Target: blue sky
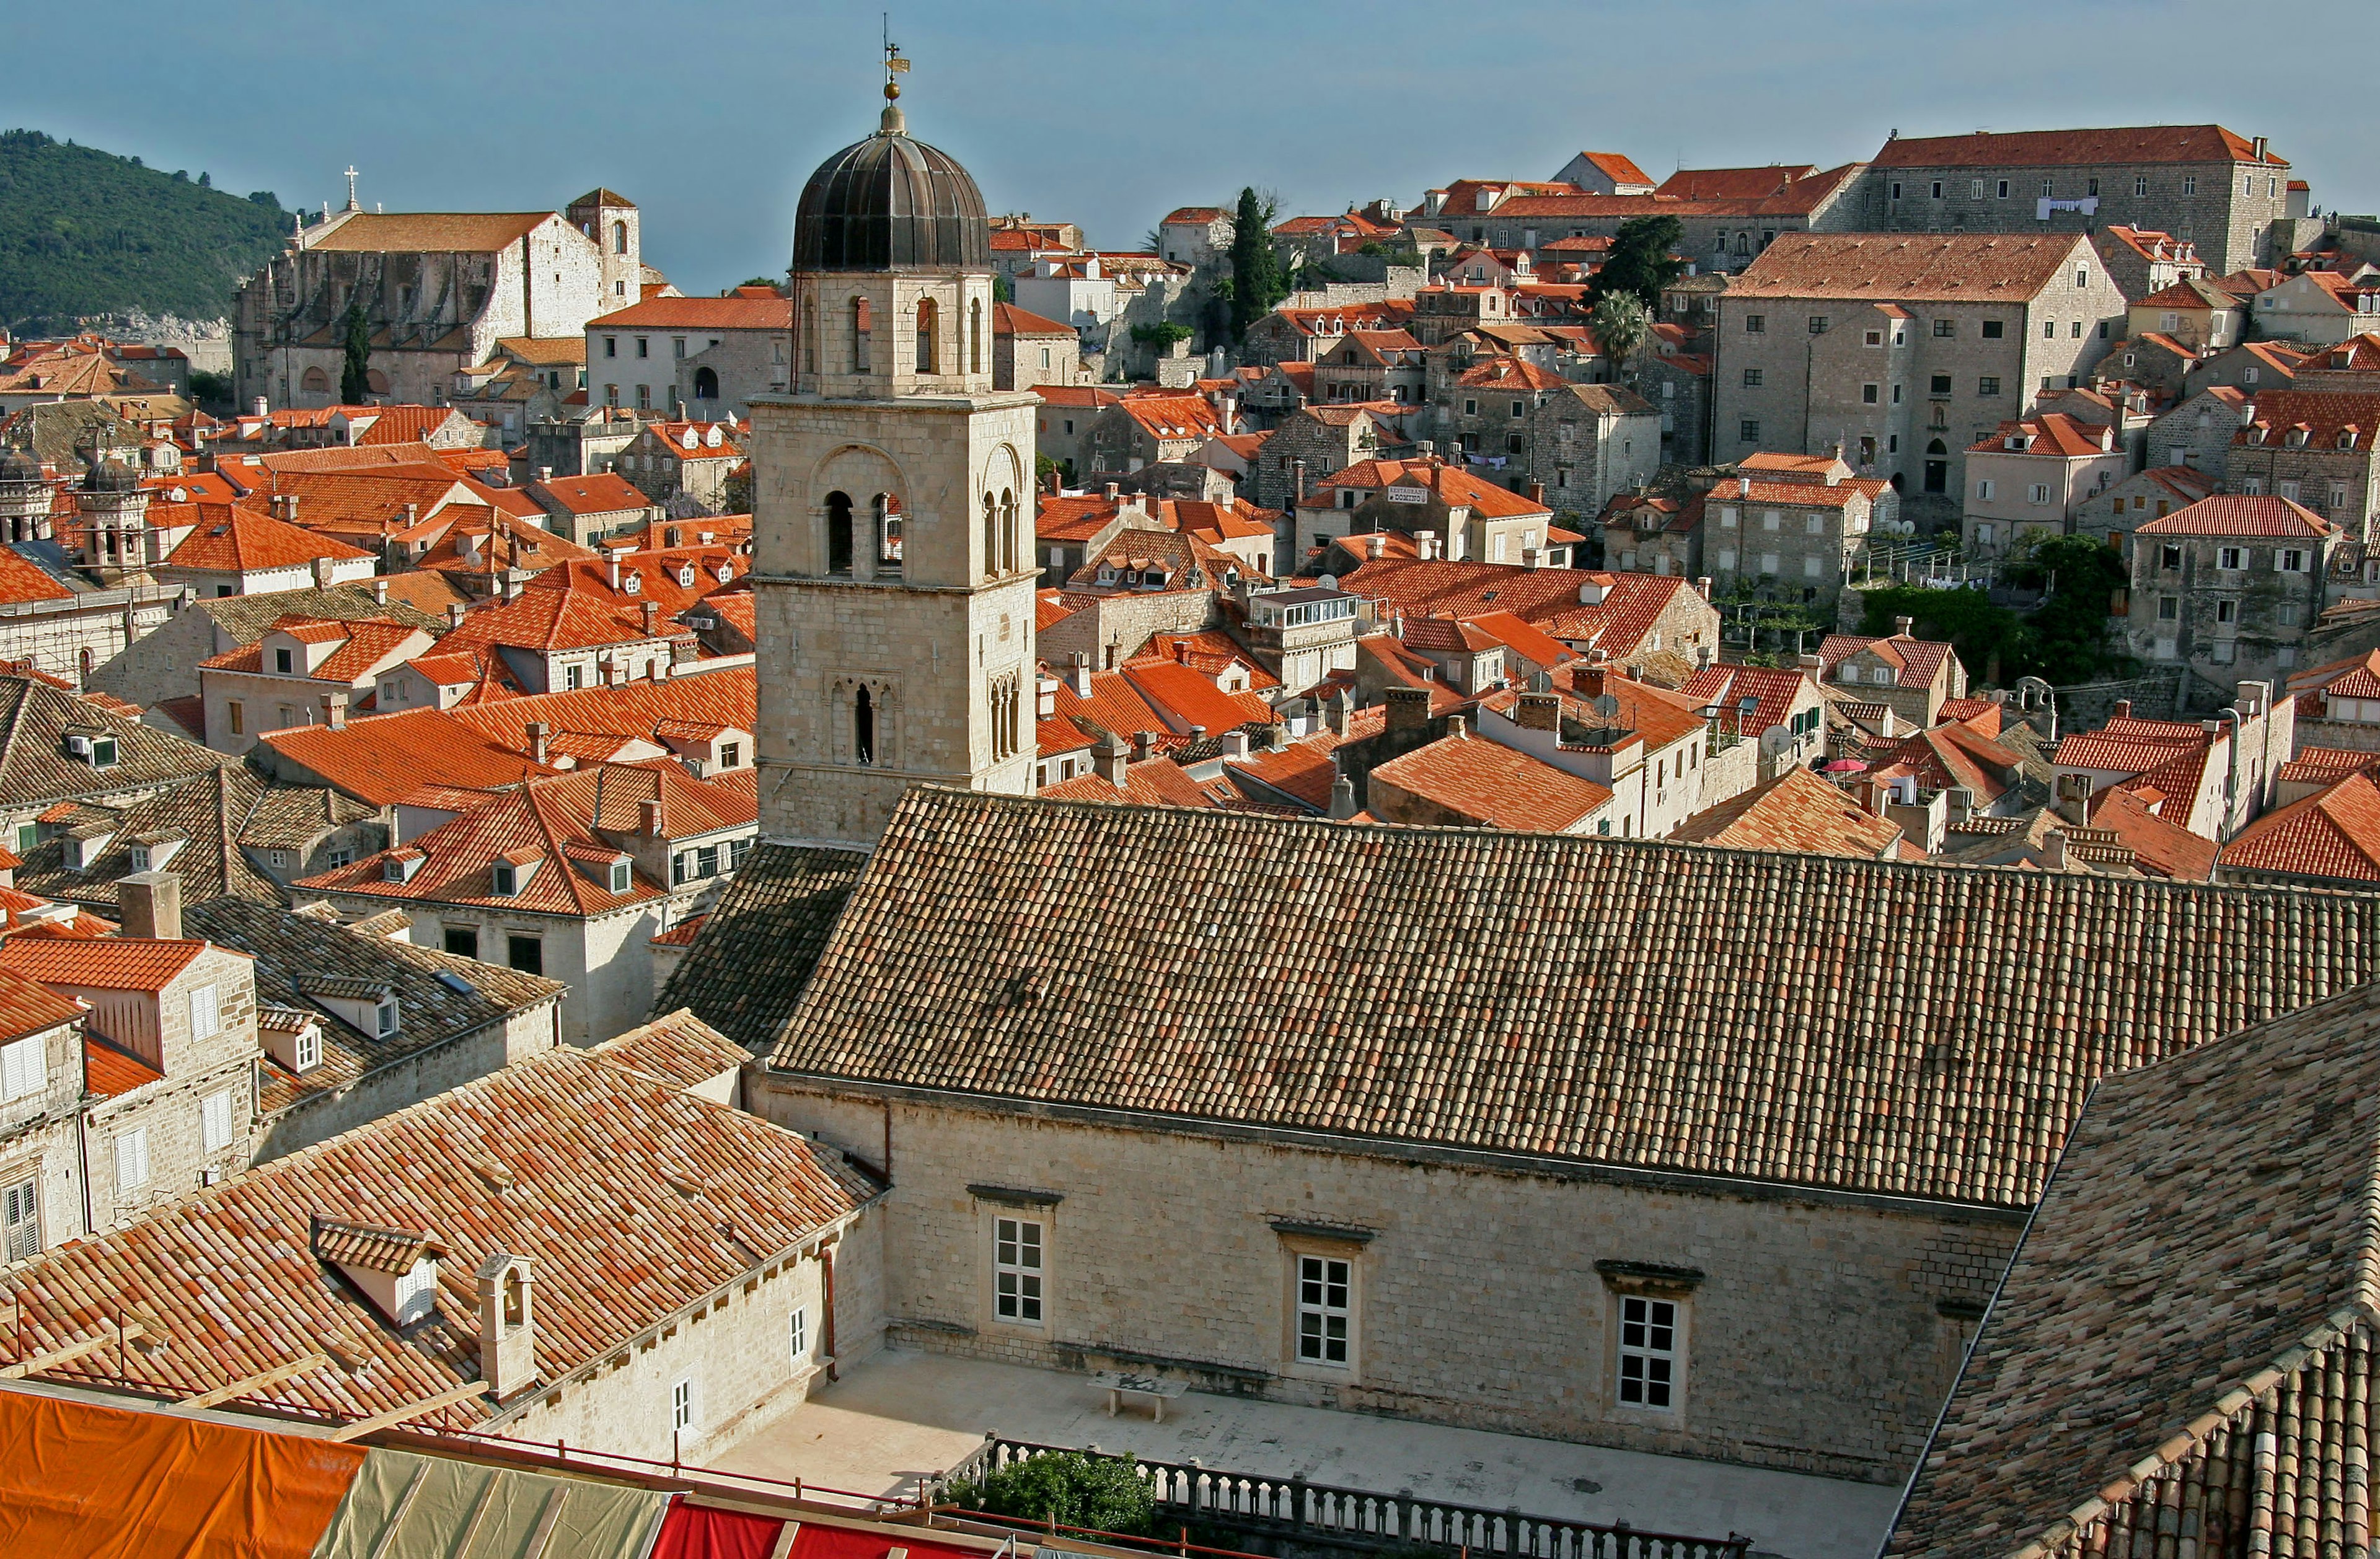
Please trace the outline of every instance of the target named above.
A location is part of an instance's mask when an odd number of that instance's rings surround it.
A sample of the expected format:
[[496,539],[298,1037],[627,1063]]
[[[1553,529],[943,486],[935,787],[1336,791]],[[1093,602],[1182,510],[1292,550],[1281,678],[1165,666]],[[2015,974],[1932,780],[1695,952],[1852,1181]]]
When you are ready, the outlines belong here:
[[[2380,210],[2380,187],[2360,117],[2321,88],[2274,90],[2234,5],[2020,0],[1977,7],[1815,1],[1795,5],[1270,0],[1120,5],[1082,0],[908,0],[892,14],[892,35],[915,63],[905,99],[912,131],[961,158],[994,209],[1081,221],[1099,246],[1129,248],[1173,206],[1229,200],[1244,184],[1280,191],[1285,212],[1336,211],[1385,194],[1404,201],[1455,176],[1546,177],[1581,147],[1624,151],[1658,178],[1675,167],[1849,161],[1871,154],[1893,127],[1913,134],[2213,120],[2273,141],[2327,209]],[[236,193],[269,187],[291,206],[343,197],[342,167],[360,168],[362,199],[396,210],[552,209],[600,182],[644,208],[646,256],[690,293],[784,268],[794,198],[810,167],[875,126],[880,10],[812,5],[411,0],[407,6],[112,0],[103,10],[16,4],[0,16],[0,56],[10,61],[0,120],[198,174]],[[2290,4],[2255,12],[2340,36],[2361,26],[2344,5]]]

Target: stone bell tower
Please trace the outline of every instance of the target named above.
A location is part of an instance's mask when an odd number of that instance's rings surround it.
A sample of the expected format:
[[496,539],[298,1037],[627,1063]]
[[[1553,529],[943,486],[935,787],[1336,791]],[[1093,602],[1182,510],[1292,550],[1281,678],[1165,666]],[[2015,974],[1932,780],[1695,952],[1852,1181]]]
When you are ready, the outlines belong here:
[[953,159],[908,135],[889,73],[880,131],[826,160],[801,192],[794,237],[793,392],[752,401],[760,827],[772,840],[871,846],[908,786],[930,781],[1018,795],[1030,792],[1035,753],[1034,394],[992,390],[992,277],[985,209],[974,181]]

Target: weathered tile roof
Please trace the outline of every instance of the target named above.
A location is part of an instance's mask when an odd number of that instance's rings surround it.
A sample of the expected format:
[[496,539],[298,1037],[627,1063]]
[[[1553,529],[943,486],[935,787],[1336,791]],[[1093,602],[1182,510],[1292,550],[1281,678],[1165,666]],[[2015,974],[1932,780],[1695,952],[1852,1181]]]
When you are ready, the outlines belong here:
[[1370,770],[1371,782],[1395,787],[1480,825],[1500,828],[1558,834],[1576,828],[1612,801],[1612,791],[1517,750],[1484,739],[1448,737],[1404,754]]
[[[342,1420],[402,1407],[480,1378],[475,1269],[498,1248],[536,1261],[538,1377],[551,1387],[855,1212],[879,1190],[875,1182],[794,1133],[638,1072],[602,1046],[544,1051],[452,1092],[195,1193],[118,1233],[58,1248],[11,1274],[21,1348],[37,1352],[89,1338],[127,1314],[152,1319],[172,1347],[109,1362],[134,1388],[183,1396],[322,1350],[354,1366],[312,1370],[271,1389],[273,1399]],[[358,1293],[330,1276],[310,1246],[316,1218],[395,1230],[420,1230],[443,1245],[436,1317],[397,1335]],[[484,1420],[491,1405],[476,1396],[419,1421],[461,1426]]]
[[868,858],[859,851],[790,845],[763,840],[754,847],[655,1000],[657,1014],[691,1008],[710,1025],[748,1050],[764,1053],[776,1039]]
[[1775,779],[1690,817],[1668,837],[1675,841],[1744,849],[1777,850],[1871,860],[1891,859],[1904,833],[1900,826],[1862,806],[1857,800],[1805,768],[1793,767]]
[[[164,864],[180,877],[186,903],[227,895],[274,905],[284,900],[279,885],[250,863],[242,848],[244,832],[257,807],[277,790],[247,767],[212,768],[183,782],[163,785],[140,799],[122,804],[73,803],[76,822],[115,835],[83,870],[67,865],[64,835],[42,840],[28,854],[16,878],[24,888],[60,900],[108,908],[119,902],[118,879],[136,869],[129,852],[135,840],[176,838],[185,841]],[[304,798],[274,804],[274,817],[284,822],[307,804]]]
[[2057,280],[2077,254],[2090,252],[2084,235],[1972,234],[1823,234],[1784,232],[1728,286],[1729,299],[1804,298],[1912,302],[2028,302]]
[[0,1043],[9,1042],[30,1034],[79,1021],[84,1009],[78,999],[55,992],[31,974],[13,968],[0,967]]
[[[42,678],[20,674],[0,675],[0,795],[19,805],[127,792],[208,774],[234,762],[196,743],[114,713]],[[98,727],[117,740],[117,762],[101,769],[79,760],[66,748],[65,734],[69,726]]]
[[376,600],[371,588],[359,584],[222,598],[202,598],[191,608],[212,620],[217,632],[233,644],[254,644],[274,622],[292,616],[319,620],[352,620],[382,618],[417,626],[436,634],[445,630],[444,619],[394,599],[383,604]]
[[2222,849],[2220,862],[2225,868],[2290,874],[2345,882],[2380,884],[2380,789],[2367,773],[2354,772],[2315,793],[2256,819]]
[[1885,1551],[1891,1555],[2053,1555],[2173,1553],[2176,1536],[2203,1554],[2362,1553],[2363,1458],[2380,1296],[2380,987],[2369,986],[2258,1025],[2192,1054],[2101,1082],[2080,1118],[1932,1438]]
[[[1304,822],[1210,811],[1085,806],[919,788],[904,800],[795,1007],[777,938],[725,900],[662,999],[736,1016],[791,1009],[772,1067],[858,1081],[2010,1206],[2032,1201],[2092,1080],[2340,992],[2380,973],[2380,899],[2353,894],[2230,888],[1507,833]],[[746,866],[809,880],[762,846]]]
[[1927,641],[1906,635],[1881,637],[1829,634],[1818,648],[1822,672],[1831,672],[1841,660],[1865,648],[1889,663],[1899,666],[1896,686],[1915,689],[1929,688],[1954,649],[1948,642]]
[[683,1009],[667,1010],[644,1025],[618,1035],[605,1046],[611,1059],[617,1065],[674,1086],[687,1089],[750,1061],[749,1054]]
[[[259,1105],[268,1118],[325,1092],[346,1087],[379,1068],[406,1061],[542,1002],[558,1001],[565,984],[258,903],[221,898],[185,908],[183,928],[192,936],[254,956],[257,1001],[307,1011],[321,1020],[322,1063],[300,1076],[269,1057],[262,1061]],[[385,1036],[355,1029],[329,1006],[314,999],[314,975],[326,973],[358,978],[386,988],[398,998],[399,1031]]]
[[2253,163],[2281,169],[2290,164],[2217,124],[2196,125],[2001,132],[1978,131],[1952,136],[1891,138],[1876,157],[1874,165],[1889,168],[2035,167],[2107,163]]

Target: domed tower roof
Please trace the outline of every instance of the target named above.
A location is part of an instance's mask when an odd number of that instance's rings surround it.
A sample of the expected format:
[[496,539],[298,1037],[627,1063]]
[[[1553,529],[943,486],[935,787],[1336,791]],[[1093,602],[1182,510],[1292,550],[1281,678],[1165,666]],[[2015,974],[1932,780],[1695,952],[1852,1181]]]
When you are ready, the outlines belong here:
[[879,133],[837,152],[817,168],[801,193],[795,222],[793,269],[797,272],[868,272],[916,268],[990,270],[987,210],[972,175],[951,156],[907,135],[900,108],[887,106]]
[[137,490],[140,485],[140,477],[120,459],[111,456],[96,462],[91,465],[81,485],[83,490],[95,493],[126,493]]
[[38,484],[43,480],[42,468],[39,460],[24,449],[12,446],[0,450],[0,484]]

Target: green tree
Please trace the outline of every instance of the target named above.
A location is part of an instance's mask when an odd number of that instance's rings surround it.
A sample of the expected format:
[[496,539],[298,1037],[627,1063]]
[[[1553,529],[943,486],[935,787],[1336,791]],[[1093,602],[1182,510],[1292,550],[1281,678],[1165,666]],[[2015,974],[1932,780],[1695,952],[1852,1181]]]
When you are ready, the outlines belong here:
[[1013,304],[1014,300],[1013,281],[1006,272],[995,272],[993,279],[994,303]]
[[1634,217],[1621,224],[1613,236],[1604,261],[1588,282],[1589,297],[1598,300],[1612,294],[1623,292],[1634,295],[1648,310],[1658,307],[1660,290],[1682,272],[1684,262],[1672,255],[1683,237],[1682,223],[1673,215]]
[[2034,635],[2031,662],[2023,669],[2057,685],[2090,681],[2126,659],[2109,647],[2110,608],[2113,592],[2129,585],[2127,571],[2115,550],[2086,536],[2058,536],[2039,538],[2007,572],[2012,583],[2047,589],[2046,598],[2025,620]]
[[1613,292],[1597,298],[1589,315],[1589,329],[1624,382],[1629,380],[1632,363],[1651,335],[1652,319],[1645,304],[1631,292]]
[[363,405],[369,393],[368,368],[370,352],[370,327],[359,292],[352,296],[343,320],[344,355],[340,393],[343,405]]
[[980,1482],[956,1481],[948,1488],[946,1499],[963,1508],[1120,1535],[1145,1535],[1152,1530],[1155,1517],[1154,1497],[1129,1457],[1095,1456],[1072,1451],[1047,1452],[1011,1463]]
[[1234,343],[1244,341],[1248,329],[1269,314],[1289,290],[1270,235],[1275,205],[1249,187],[1241,191],[1234,217],[1234,234],[1231,248],[1230,332]]

